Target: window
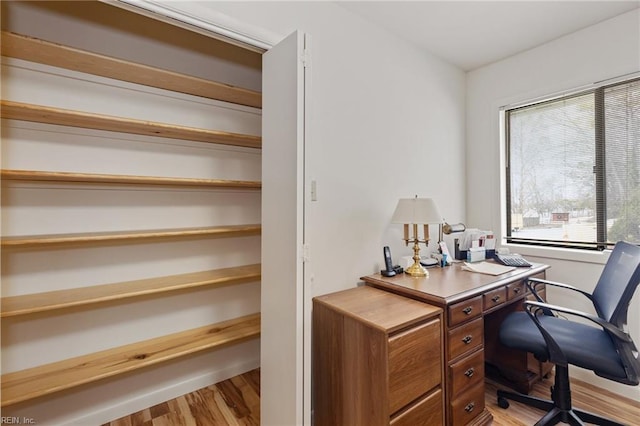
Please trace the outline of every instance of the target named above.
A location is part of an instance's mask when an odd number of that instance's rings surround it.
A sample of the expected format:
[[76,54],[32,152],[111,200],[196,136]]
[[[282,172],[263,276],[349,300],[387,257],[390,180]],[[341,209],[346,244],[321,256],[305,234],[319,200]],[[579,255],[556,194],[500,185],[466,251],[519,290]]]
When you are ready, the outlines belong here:
[[505,109],[507,242],[603,250],[612,247],[619,239],[640,245],[640,78],[598,87],[590,90],[519,107]]

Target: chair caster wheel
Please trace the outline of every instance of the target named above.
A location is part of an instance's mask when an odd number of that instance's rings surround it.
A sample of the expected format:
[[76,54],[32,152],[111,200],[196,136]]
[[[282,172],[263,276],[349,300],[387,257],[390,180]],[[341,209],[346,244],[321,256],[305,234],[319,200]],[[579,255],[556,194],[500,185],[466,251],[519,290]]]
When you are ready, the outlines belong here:
[[510,405],[507,399],[503,397],[498,397],[497,402],[499,407],[505,409],[507,409],[509,406]]

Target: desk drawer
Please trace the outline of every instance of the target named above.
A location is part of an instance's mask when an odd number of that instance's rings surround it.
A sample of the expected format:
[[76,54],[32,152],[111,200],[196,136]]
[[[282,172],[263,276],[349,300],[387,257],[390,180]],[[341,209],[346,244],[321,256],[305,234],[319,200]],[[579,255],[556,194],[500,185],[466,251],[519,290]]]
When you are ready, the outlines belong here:
[[484,312],[491,309],[506,302],[507,298],[507,291],[506,287],[501,287],[496,289],[489,291],[483,294],[483,300]]
[[441,350],[440,345],[434,343],[441,341],[441,319],[436,319],[390,337],[388,342],[389,354],[388,374],[389,392],[389,413],[395,413],[403,407],[436,387],[442,382],[441,373]]
[[474,386],[478,383],[484,381],[484,352],[482,348],[480,350],[469,356],[449,366],[449,378],[451,385],[451,395],[453,396],[458,395]]
[[485,403],[484,398],[485,396],[484,381],[483,381],[453,400],[451,404],[451,416],[452,420],[451,424],[454,426],[465,425],[468,423],[478,415],[484,411]]
[[483,346],[484,336],[483,318],[482,317],[449,331],[448,334],[449,339],[448,356],[448,360],[453,360],[458,357],[475,349]]
[[482,315],[482,296],[478,296],[473,298],[451,305],[448,310],[449,327],[451,327]]
[[443,409],[443,392],[439,387],[436,391],[426,396],[408,409],[404,411],[390,421],[390,426],[442,426],[444,422]]
[[507,300],[512,300],[517,298],[525,294],[527,288],[524,282],[520,281],[521,282],[518,282],[507,285]]

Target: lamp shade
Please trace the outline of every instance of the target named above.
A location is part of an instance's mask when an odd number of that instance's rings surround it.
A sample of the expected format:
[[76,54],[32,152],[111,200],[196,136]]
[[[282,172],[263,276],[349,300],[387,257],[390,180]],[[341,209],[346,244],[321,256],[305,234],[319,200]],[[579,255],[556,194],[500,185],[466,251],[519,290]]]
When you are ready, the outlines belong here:
[[430,198],[419,198],[408,198],[399,200],[392,218],[392,223],[411,224],[423,224],[440,223],[442,222],[442,218],[434,201]]

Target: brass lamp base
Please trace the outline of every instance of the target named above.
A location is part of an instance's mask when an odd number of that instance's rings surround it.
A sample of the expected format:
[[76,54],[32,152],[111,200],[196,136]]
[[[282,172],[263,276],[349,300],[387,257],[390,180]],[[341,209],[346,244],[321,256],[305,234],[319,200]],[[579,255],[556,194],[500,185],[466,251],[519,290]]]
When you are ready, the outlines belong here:
[[416,224],[413,224],[413,231],[414,237],[411,241],[408,237],[408,225],[405,225],[405,242],[407,245],[411,242],[413,242],[413,250],[414,254],[413,258],[414,262],[411,266],[405,269],[405,273],[411,276],[416,277],[428,277],[429,275],[428,271],[419,263],[421,258],[419,252],[420,252],[419,243],[422,242],[428,245],[428,225],[424,225],[425,227],[425,240],[420,240],[418,236],[418,229]]
[[428,271],[418,262],[413,262],[415,263],[408,268],[404,272],[411,276],[416,277],[428,277],[429,275]]
[[[415,255],[413,257],[414,263],[408,268],[404,271],[409,275],[415,277],[428,277],[429,275],[428,271],[420,264],[419,244],[420,240],[416,237],[413,242],[414,242],[413,250]],[[418,232],[415,229],[414,232]]]

